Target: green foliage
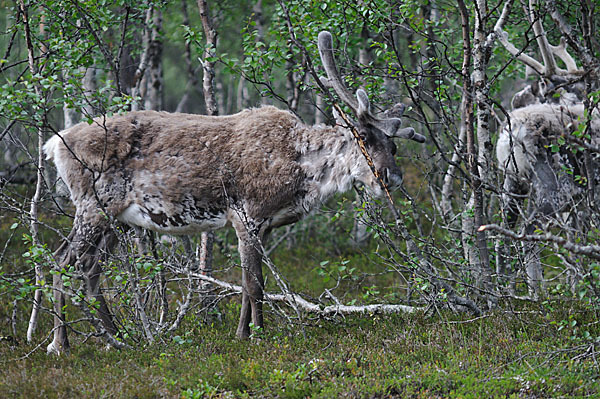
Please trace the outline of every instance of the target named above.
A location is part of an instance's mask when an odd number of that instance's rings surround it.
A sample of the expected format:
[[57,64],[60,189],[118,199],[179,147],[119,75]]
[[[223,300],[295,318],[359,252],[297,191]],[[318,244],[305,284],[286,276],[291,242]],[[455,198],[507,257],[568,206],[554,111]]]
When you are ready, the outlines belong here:
[[[537,307],[508,301],[500,305],[523,312],[511,315],[489,313],[482,319],[466,320],[446,312],[449,292],[436,288],[431,275],[419,269],[419,258],[407,250],[407,244],[380,200],[362,200],[355,206],[346,198],[327,204],[325,211],[297,225],[291,238],[273,252],[273,259],[292,289],[314,299],[356,305],[387,301],[427,304],[433,315],[347,317],[343,320],[319,320],[307,315],[285,321],[277,307],[267,308],[267,329],[251,326],[252,340],[240,343],[233,338],[240,305],[227,298],[207,316],[199,317],[197,297],[178,331],[157,333],[155,344],[146,346],[138,308],[141,302],[155,327],[158,277],[182,257],[178,250],[159,252],[157,258],[139,255],[126,232],[120,232],[121,252],[102,263],[107,276],[103,283],[119,324],[119,338],[134,346],[129,351],[102,353],[88,324],[74,322],[69,328],[86,335],[86,344],[75,334],[73,353],[60,359],[48,358],[25,342],[13,349],[6,339],[0,339],[1,396],[174,397],[338,397],[343,395],[373,397],[530,397],[598,395],[598,369],[591,359],[599,340],[598,324],[600,264],[586,261],[581,279],[568,287],[559,276],[570,267],[550,248],[545,249],[547,268],[557,282],[550,285],[549,294]],[[438,278],[449,281],[460,296],[480,293],[463,249],[475,244],[468,235],[459,236],[460,219],[474,217],[475,208],[463,206],[469,199],[457,200],[457,220],[446,221],[436,209],[440,183],[458,138],[462,79],[462,33],[454,2],[435,2],[437,17],[432,13],[433,2],[410,0],[399,2],[380,0],[262,1],[262,33],[252,12],[253,2],[226,1],[209,2],[220,39],[208,61],[215,62],[223,100],[233,111],[240,75],[257,90],[247,104],[256,105],[259,95],[285,103],[289,97],[288,76],[294,76],[308,106],[298,111],[306,119],[312,118],[313,76],[307,77],[310,65],[323,74],[316,46],[317,34],[325,28],[333,33],[335,54],[348,88],[364,87],[376,105],[383,107],[399,101],[411,104],[410,125],[427,131],[432,143],[424,151],[405,143],[398,156],[405,168],[406,192],[395,196],[401,222],[415,239],[416,247],[427,252]],[[13,33],[18,39],[0,62],[0,128],[16,123],[10,134],[20,145],[19,161],[32,165],[37,157],[36,132],[48,133],[62,129],[62,107],[77,111],[90,124],[93,116],[127,112],[135,101],[128,89],[141,55],[145,13],[152,5],[164,11],[163,40],[166,108],[173,109],[185,87],[184,45],[191,44],[193,70],[206,48],[196,4],[188,0],[190,24],[185,27],[179,2],[118,0],[84,1],[42,0],[29,7],[36,56],[33,74],[27,66],[23,27],[11,2],[2,14],[0,46],[4,52]],[[59,275],[66,288],[75,292],[67,306],[70,313],[78,315],[74,305],[84,305],[97,316],[99,302],[85,297],[75,265],[53,272],[50,248],[56,248],[60,235],[42,228],[43,244],[33,244],[29,234],[19,241],[27,223],[14,223],[16,205],[31,197],[30,186],[22,192],[1,191],[0,243],[8,243],[0,258],[0,338],[12,337],[12,327],[23,332],[35,285],[33,269],[40,265],[47,276]],[[525,75],[500,46],[493,48],[488,70],[490,99],[501,104],[500,94],[513,91],[514,80]],[[239,282],[239,261],[231,231],[219,235],[216,277]],[[534,41],[527,20],[517,6],[505,29],[518,47]],[[348,239],[353,215],[366,219],[374,240],[364,248],[353,248]],[[183,302],[186,279],[173,273],[167,287],[171,311]],[[560,137],[548,147],[554,154],[567,149],[578,156],[584,148]],[[500,190],[485,186],[493,221],[500,223],[503,217],[494,201]],[[573,137],[589,141],[589,113],[573,127]],[[83,82],[87,67],[96,69],[96,90],[87,94]],[[592,228],[575,241],[598,242],[600,233]],[[587,177],[565,168],[580,186],[588,186]],[[61,216],[47,224],[69,226],[72,220]],[[374,56],[363,65],[356,63],[362,50]],[[43,314],[41,331],[50,331],[50,318]],[[508,259],[513,271],[522,267],[522,259]],[[600,91],[588,97],[593,106],[600,102]],[[491,18],[499,12],[498,2],[489,5]],[[271,277],[267,279],[266,290],[279,289]],[[519,275],[515,293],[527,290]],[[473,28],[475,3],[467,4]],[[46,298],[52,297],[46,281],[41,282]],[[500,294],[508,287],[497,281]],[[469,176],[463,176],[464,187],[468,188]],[[459,160],[457,174],[465,173]],[[554,45],[557,32],[549,31]],[[504,239],[499,245],[516,245]],[[570,253],[558,251],[566,259]]]

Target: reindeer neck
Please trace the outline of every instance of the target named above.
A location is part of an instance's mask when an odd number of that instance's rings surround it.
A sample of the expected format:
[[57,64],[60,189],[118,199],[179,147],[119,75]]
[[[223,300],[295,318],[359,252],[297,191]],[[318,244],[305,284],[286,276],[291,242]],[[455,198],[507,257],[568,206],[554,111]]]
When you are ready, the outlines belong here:
[[304,189],[306,193],[305,202],[310,208],[325,201],[335,194],[348,191],[363,171],[365,163],[359,149],[350,133],[344,129],[320,125],[306,128],[298,149],[301,155],[299,161],[301,167],[306,177]]

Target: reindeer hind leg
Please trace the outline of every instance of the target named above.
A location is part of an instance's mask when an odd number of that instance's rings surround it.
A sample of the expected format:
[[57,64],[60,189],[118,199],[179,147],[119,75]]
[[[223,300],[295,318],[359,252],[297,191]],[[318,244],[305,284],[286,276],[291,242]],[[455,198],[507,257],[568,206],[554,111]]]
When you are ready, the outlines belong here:
[[62,353],[68,352],[70,346],[67,335],[65,320],[65,290],[64,283],[61,272],[71,264],[74,264],[75,258],[72,251],[71,244],[73,238],[76,232],[74,228],[68,236],[62,243],[55,253],[56,264],[53,276],[53,304],[54,316],[53,341],[47,347],[47,353],[60,355]]
[[78,260],[79,269],[82,275],[85,285],[87,299],[92,307],[92,315],[96,315],[99,319],[101,325],[95,323],[97,328],[111,335],[115,335],[118,331],[114,324],[112,316],[100,287],[100,278],[103,272],[101,264],[101,261],[106,260],[111,249],[116,243],[116,237],[111,227],[107,221],[103,220],[99,223],[90,225],[82,226],[82,239],[77,244],[80,256]]

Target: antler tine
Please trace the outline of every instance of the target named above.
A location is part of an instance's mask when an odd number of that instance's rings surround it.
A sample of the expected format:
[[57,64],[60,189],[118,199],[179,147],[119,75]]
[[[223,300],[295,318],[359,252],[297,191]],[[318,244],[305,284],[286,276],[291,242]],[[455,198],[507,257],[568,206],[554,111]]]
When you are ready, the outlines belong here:
[[567,48],[566,42],[564,37],[561,37],[560,42],[558,46],[554,46],[550,45],[550,48],[553,54],[557,56],[564,62],[567,69],[567,73],[571,74],[575,74],[580,73],[583,69],[578,68],[576,63],[573,57],[568,53]]
[[331,33],[327,31],[321,31],[318,36],[318,46],[319,52],[323,65],[328,76],[329,86],[334,88],[340,99],[353,109],[356,114],[358,108],[358,102],[346,87],[343,82],[336,66],[333,54],[333,41]]
[[381,119],[371,113],[370,104],[367,94],[363,89],[358,89],[355,98],[350,92],[344,84],[337,69],[333,54],[333,44],[332,35],[326,31],[321,31],[318,37],[318,47],[322,62],[327,74],[328,78],[321,78],[321,83],[326,87],[333,88],[338,95],[353,111],[359,119],[372,125],[378,128],[389,137],[398,137],[413,140],[422,143],[427,139],[423,136],[414,132],[413,128],[400,128],[402,122],[399,117],[403,111],[403,106],[397,106],[383,115],[385,117]]
[[557,74],[558,70],[551,48],[541,22],[541,16],[535,11],[539,8],[537,0],[529,0],[529,18],[533,25],[533,29],[544,64],[544,76],[548,77]]
[[508,52],[526,65],[530,67],[540,75],[543,75],[545,71],[545,67],[541,63],[517,48],[508,40],[508,33],[502,29],[510,10],[512,4],[512,0],[510,0],[505,3],[500,17],[495,25],[494,30],[498,39]]
[[[502,28],[509,13],[512,0],[508,0],[505,4],[501,15],[494,28],[497,37],[501,44],[514,56],[541,76],[548,77],[555,75],[559,75],[576,74],[581,72],[572,56],[566,50],[566,43],[563,37],[557,47],[552,45],[547,41],[547,36],[543,28],[540,17],[536,11],[538,4],[538,0],[529,0],[529,7],[523,5],[526,13],[532,25],[543,61],[543,63],[541,63],[517,48],[508,40],[508,34]],[[565,70],[557,66],[554,56],[558,57],[564,62],[567,69]]]

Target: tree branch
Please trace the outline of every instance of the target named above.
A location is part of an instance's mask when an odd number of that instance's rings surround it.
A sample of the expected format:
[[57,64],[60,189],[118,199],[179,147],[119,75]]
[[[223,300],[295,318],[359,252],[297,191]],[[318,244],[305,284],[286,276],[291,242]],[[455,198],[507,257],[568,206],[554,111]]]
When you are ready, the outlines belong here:
[[553,242],[557,248],[561,247],[573,253],[587,256],[600,261],[600,245],[582,245],[576,244],[562,237],[554,235],[550,233],[538,234],[519,234],[495,224],[481,225],[478,230],[481,231],[492,230],[504,235],[515,240],[535,242]]

